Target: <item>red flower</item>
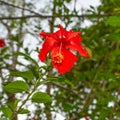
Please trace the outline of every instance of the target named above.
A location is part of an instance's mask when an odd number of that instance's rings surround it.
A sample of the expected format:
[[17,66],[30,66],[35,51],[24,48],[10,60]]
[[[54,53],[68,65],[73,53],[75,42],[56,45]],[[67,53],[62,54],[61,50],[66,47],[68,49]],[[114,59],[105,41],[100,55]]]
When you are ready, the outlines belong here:
[[0,48],[4,47],[6,45],[4,39],[0,39]]
[[84,120],[89,120],[89,117],[87,116],[83,117],[86,119]]
[[73,32],[72,30],[68,31],[64,29],[60,24],[59,26],[58,26],[60,30],[56,31],[57,32],[51,33],[49,34],[45,32],[41,32],[40,35],[41,36],[44,38],[45,38],[45,40],[42,46],[42,49],[40,51],[39,58],[43,63],[46,59],[46,55],[47,57],[48,52],[52,52],[51,53],[52,64],[54,68],[58,69],[58,71],[61,75],[62,74],[66,72],[69,72],[72,67],[73,67],[74,63],[78,60],[77,56],[73,54],[70,50],[75,51],[77,50],[81,56],[88,57],[87,51],[85,50],[83,45],[81,45],[82,37],[81,39],[80,32]]

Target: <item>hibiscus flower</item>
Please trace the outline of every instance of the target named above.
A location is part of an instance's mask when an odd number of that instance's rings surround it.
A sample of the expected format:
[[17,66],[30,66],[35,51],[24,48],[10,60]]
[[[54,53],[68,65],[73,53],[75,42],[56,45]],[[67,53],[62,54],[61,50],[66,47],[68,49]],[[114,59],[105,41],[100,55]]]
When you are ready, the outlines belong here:
[[5,40],[4,39],[0,39],[0,48],[4,47],[6,44],[5,45]]
[[78,51],[81,56],[88,57],[87,51],[86,51],[84,47],[81,43],[82,41],[82,37],[80,36],[80,32],[73,32],[72,30],[68,31],[64,29],[61,25],[58,25],[59,29],[58,31],[51,33],[42,32],[41,31],[40,36],[44,38],[45,40],[43,44],[41,49],[40,50],[39,59],[43,62],[45,62],[47,55],[50,51],[50,54],[52,62],[53,67],[57,69],[60,74],[63,74],[70,71],[70,70],[74,65],[74,63],[78,60],[77,56],[71,51]]

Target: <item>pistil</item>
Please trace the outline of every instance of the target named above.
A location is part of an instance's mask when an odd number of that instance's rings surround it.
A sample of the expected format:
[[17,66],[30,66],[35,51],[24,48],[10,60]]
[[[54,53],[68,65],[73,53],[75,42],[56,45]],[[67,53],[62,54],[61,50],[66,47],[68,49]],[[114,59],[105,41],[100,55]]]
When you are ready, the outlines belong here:
[[52,61],[55,65],[55,63],[60,64],[62,63],[64,58],[62,54],[60,53],[58,53],[52,57]]

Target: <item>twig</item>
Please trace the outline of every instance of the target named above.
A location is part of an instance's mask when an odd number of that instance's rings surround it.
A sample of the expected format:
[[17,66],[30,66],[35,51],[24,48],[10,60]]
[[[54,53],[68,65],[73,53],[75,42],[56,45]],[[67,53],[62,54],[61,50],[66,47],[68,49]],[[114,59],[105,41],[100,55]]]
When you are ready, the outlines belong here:
[[6,5],[19,9],[27,11],[33,13],[37,15],[41,15],[40,14],[36,12],[29,9],[18,6],[15,5],[1,0],[0,3],[4,4],[5,5]]
[[58,18],[68,17],[81,18],[82,17],[83,18],[87,17],[85,18],[90,17],[94,17],[92,18],[100,17],[98,18],[102,17],[100,18],[104,17],[113,16],[112,14],[100,14],[102,15],[95,14],[97,15],[89,14],[75,15],[74,14],[62,15],[61,16],[57,15],[51,16],[53,15],[44,15],[40,14],[38,15],[28,15],[22,16],[18,16],[6,17],[8,16],[4,17],[5,16],[1,17],[0,16],[0,20],[10,20],[23,19],[37,18],[42,18],[43,19],[55,17]]
[[120,93],[120,86],[118,89],[118,93],[115,98],[114,103],[114,105],[112,109],[111,113],[109,117],[109,120],[113,120],[114,118],[113,119],[114,115],[115,111],[116,113],[116,109],[118,104],[118,100]]
[[62,85],[55,82],[52,82],[52,84],[60,88],[62,88],[74,94],[81,99],[80,95],[81,94],[76,91]]

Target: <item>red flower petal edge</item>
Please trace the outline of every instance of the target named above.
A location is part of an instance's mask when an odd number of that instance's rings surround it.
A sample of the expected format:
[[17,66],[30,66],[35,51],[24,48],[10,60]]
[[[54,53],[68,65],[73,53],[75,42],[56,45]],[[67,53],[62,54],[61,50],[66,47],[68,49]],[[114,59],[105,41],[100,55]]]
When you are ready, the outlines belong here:
[[59,29],[58,31],[51,33],[42,32],[40,33],[40,37],[43,37],[45,40],[43,44],[41,49],[40,50],[39,59],[43,62],[45,61],[48,53],[50,53],[51,58],[53,67],[57,69],[60,74],[65,74],[63,73],[69,72],[74,65],[74,63],[78,60],[77,56],[72,53],[71,50],[74,51],[78,51],[80,55],[84,57],[88,57],[88,54],[84,47],[81,43],[82,41],[82,37],[80,36],[80,32],[73,32],[72,30],[68,31],[64,29],[61,25],[58,25]]
[[83,117],[86,119],[84,120],[89,120],[89,117],[87,116]]
[[65,49],[63,49],[59,54],[59,48],[54,48],[51,53],[52,64],[54,68],[58,69],[58,72],[61,74],[63,74],[70,71],[70,70],[73,66],[74,64],[78,59],[76,56],[69,51]]
[[0,39],[0,48],[4,47],[6,44],[5,45],[5,40],[4,39]]

